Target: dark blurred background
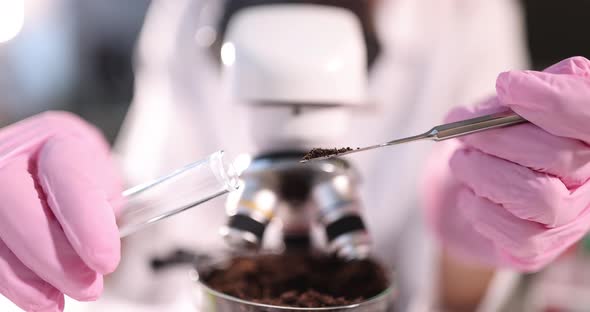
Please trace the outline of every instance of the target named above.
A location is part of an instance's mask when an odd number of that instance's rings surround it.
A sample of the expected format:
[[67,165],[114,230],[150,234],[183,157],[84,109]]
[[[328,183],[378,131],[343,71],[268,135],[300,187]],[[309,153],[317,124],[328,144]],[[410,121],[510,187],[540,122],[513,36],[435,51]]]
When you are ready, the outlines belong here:
[[590,0],[555,1],[549,0],[522,0],[525,9],[529,51],[531,56],[533,65],[535,69],[542,69],[562,59],[570,56],[579,55],[590,57],[590,42],[587,38],[590,31]]
[[[59,53],[63,47],[46,45],[50,56],[37,54],[33,51],[12,51],[3,49],[0,36],[0,90],[10,90],[14,64],[27,61],[28,74],[16,77],[24,81],[31,90],[25,90],[25,98],[32,97],[28,102],[21,95],[12,97],[4,94],[0,98],[0,127],[46,109],[62,109],[73,111],[102,128],[111,142],[115,137],[133,95],[133,68],[132,63],[135,44],[149,4],[148,0],[117,2],[85,0],[73,1],[62,1],[63,9],[53,14],[44,13],[52,1],[36,0],[26,4],[27,15],[21,33],[30,33],[32,38],[43,38],[45,32],[60,31],[52,28],[56,21],[61,21],[63,25],[77,30],[70,37],[62,39],[61,43],[75,48],[73,53]],[[551,0],[522,0],[525,9],[529,48],[533,69],[540,69],[567,57],[577,55],[590,57],[590,40],[586,39],[590,30],[590,0],[555,1]],[[46,78],[44,71],[50,71],[56,77],[63,77],[67,83],[40,86],[39,81]],[[43,96],[54,96],[52,101],[43,102]],[[37,25],[31,25],[26,21],[35,19]],[[29,16],[29,10],[38,15],[34,17]],[[70,90],[59,94],[54,90]],[[28,42],[20,42],[26,49]],[[20,52],[28,57],[18,57]],[[18,35],[13,41],[21,40]]]

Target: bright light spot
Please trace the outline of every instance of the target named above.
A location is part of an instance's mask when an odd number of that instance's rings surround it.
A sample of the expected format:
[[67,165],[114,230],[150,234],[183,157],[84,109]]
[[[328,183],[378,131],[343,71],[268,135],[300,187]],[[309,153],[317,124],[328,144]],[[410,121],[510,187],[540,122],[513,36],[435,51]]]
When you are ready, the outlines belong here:
[[276,201],[276,194],[272,191],[265,189],[258,191],[254,200],[255,203],[257,203],[257,208],[264,212],[265,213],[271,213],[274,208],[274,204]]
[[246,170],[249,166],[251,162],[252,158],[249,154],[239,154],[235,159],[233,163],[233,167],[235,168],[237,174],[239,175]]
[[350,188],[349,184],[350,184],[349,178],[348,177],[343,175],[338,175],[340,176],[336,176],[333,180],[333,184],[336,189],[341,190],[346,190]]
[[336,171],[336,166],[330,163],[326,163],[322,165],[323,171],[327,172],[328,173],[332,173]]
[[338,59],[332,59],[334,60],[330,60],[325,66],[326,70],[333,72],[340,70],[342,66],[342,62]]
[[238,191],[234,192],[230,192],[226,198],[225,206],[226,210],[226,213],[231,216],[236,214],[237,212],[238,204],[240,200],[241,196],[243,192],[243,187],[241,187]]
[[236,56],[235,53],[235,48],[233,44],[229,42],[227,42],[222,45],[221,52],[221,58],[224,65],[229,66],[233,65],[235,61]]
[[217,36],[216,32],[214,28],[210,26],[205,26],[198,29],[195,35],[195,40],[200,47],[205,47],[203,48],[209,47],[213,44]]
[[18,35],[22,28],[24,23],[24,0],[0,0],[0,43],[9,41]]

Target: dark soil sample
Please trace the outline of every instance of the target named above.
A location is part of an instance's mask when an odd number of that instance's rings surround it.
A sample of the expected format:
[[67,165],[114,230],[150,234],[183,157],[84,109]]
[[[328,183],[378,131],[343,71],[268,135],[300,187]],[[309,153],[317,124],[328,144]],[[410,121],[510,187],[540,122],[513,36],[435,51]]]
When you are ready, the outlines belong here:
[[335,258],[319,257],[304,254],[294,253],[282,255],[264,255],[252,257],[238,257],[233,259],[228,267],[224,269],[217,269],[204,276],[203,281],[210,287],[216,290],[238,298],[258,303],[292,307],[327,307],[347,305],[357,303],[372,298],[385,290],[389,285],[387,275],[381,266],[372,260],[352,261],[346,261]]
[[315,158],[331,156],[335,156],[339,154],[351,151],[353,151],[353,149],[349,147],[344,147],[346,148],[336,148],[328,149],[318,148],[314,148],[307,153],[303,158],[303,160],[310,160]]

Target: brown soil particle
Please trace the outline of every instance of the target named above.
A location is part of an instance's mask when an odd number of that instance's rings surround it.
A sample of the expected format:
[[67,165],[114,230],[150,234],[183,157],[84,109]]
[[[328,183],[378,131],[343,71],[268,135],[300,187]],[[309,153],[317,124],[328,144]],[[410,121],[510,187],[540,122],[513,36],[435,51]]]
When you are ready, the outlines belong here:
[[233,259],[228,267],[223,269],[216,269],[204,277],[204,282],[213,289],[238,298],[255,302],[280,306],[299,307],[325,307],[340,306],[358,303],[377,295],[387,288],[388,282],[385,272],[380,265],[371,260],[353,261],[348,262],[335,258],[319,257],[306,254],[284,254],[282,255],[262,255],[251,257],[238,257]]
[[331,156],[335,156],[346,152],[353,151],[353,149],[349,147],[346,147],[342,148],[334,148],[328,149],[318,148],[314,148],[307,153],[303,158],[303,160],[310,160],[315,158]]

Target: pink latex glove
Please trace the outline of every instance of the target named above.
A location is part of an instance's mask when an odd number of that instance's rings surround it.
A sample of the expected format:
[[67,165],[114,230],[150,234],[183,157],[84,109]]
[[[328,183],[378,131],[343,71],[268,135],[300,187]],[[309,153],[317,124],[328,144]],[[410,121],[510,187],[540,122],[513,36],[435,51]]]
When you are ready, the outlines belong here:
[[110,158],[108,145],[96,129],[72,114],[59,112],[48,112],[0,129],[0,293],[27,311],[63,311],[64,294],[78,300],[94,300],[101,294],[103,286],[102,275],[113,271],[118,264],[120,255],[120,241],[113,208],[110,203],[120,197],[121,187]]
[[454,121],[511,109],[532,123],[475,134],[442,145],[431,162],[424,183],[426,206],[430,221],[446,247],[456,254],[477,261],[497,266],[507,266],[525,271],[535,271],[548,264],[590,230],[590,61],[581,57],[573,57],[552,66],[543,72],[527,71],[514,71],[503,73],[497,79],[497,96],[473,109],[458,108],[450,113],[446,121]]

